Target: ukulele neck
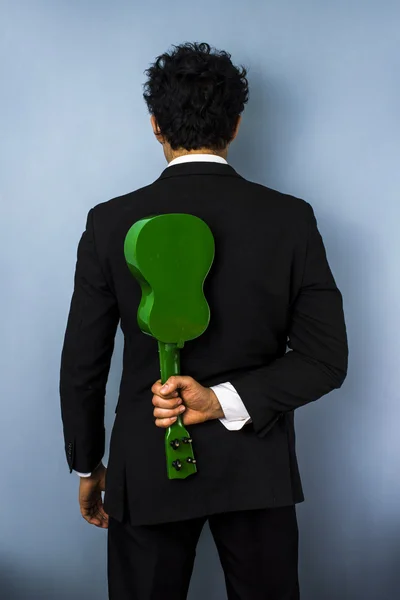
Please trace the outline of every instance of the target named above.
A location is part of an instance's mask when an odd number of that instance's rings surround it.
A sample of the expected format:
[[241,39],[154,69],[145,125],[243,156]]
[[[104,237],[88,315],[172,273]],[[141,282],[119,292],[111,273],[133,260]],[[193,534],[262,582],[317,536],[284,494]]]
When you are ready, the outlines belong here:
[[180,350],[177,344],[168,343],[164,343],[159,341],[158,344],[160,365],[161,375],[161,382],[164,383],[168,380],[169,377],[180,374]]

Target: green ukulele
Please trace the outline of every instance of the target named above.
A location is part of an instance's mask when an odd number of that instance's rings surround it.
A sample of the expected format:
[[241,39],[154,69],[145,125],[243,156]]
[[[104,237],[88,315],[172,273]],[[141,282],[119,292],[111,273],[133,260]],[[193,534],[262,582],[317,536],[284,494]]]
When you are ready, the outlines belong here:
[[[166,214],[145,218],[133,224],[126,235],[124,246],[125,258],[130,271],[140,284],[142,292],[142,296],[137,315],[139,327],[145,333],[154,337],[158,342],[161,376],[162,384],[171,376],[180,374],[180,352],[185,342],[199,337],[207,328],[210,318],[210,310],[203,292],[204,281],[211,267],[214,256],[214,238],[207,224],[199,218],[189,214]],[[165,431],[165,447],[168,479],[184,479],[197,471],[190,435],[183,425],[182,419],[179,415],[176,422]]]

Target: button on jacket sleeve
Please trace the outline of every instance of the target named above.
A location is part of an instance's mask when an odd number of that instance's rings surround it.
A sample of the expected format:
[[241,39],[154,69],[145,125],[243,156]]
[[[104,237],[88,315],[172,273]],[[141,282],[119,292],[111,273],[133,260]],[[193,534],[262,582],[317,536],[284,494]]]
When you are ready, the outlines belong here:
[[267,433],[275,421],[283,414],[318,399],[332,390],[341,386],[347,374],[348,352],[346,329],[343,311],[342,295],[337,287],[327,260],[324,244],[318,228],[314,212],[310,204],[306,202],[308,213],[308,233],[304,242],[306,246],[302,268],[302,283],[291,307],[288,325],[288,352],[270,363],[231,380],[251,417],[255,431],[261,437]]
[[119,316],[116,298],[108,285],[100,265],[96,249],[93,209],[88,212],[86,229],[79,241],[74,282],[74,287],[61,357],[60,384],[61,409],[67,458],[70,471],[74,470],[84,473],[92,472],[103,456],[105,447],[104,413],[105,391]]

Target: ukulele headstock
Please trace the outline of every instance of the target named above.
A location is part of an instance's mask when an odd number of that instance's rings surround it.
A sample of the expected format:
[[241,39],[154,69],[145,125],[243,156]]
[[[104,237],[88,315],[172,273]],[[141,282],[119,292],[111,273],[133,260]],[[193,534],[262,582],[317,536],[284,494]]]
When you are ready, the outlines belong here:
[[180,418],[174,424],[167,429],[165,436],[165,451],[167,463],[167,473],[169,479],[183,479],[197,472],[196,460],[193,452],[192,441]]

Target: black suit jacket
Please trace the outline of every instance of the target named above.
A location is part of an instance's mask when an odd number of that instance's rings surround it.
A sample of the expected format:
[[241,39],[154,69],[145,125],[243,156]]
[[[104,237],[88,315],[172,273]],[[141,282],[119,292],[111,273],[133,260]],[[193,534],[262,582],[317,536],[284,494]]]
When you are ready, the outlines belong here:
[[[288,505],[304,500],[295,453],[294,410],[341,386],[347,373],[348,350],[342,298],[331,271],[312,207],[303,200],[248,181],[227,164],[200,162],[169,166],[153,184],[96,206],[89,212],[86,227],[79,244],[74,289],[62,353],[60,391],[67,460],[71,470],[90,471],[100,462],[104,452],[104,396],[116,331],[119,321],[124,335],[123,371],[111,441],[105,493],[105,510],[117,520],[128,516],[133,524],[148,524],[187,519],[217,512]],[[175,212],[189,212],[208,222],[216,241],[215,259],[204,289],[211,309],[211,322],[205,334],[185,346],[181,360],[182,374],[190,375],[208,387],[228,380],[236,387],[253,421],[238,431],[228,431],[218,419],[190,427],[198,464],[198,473],[185,480],[167,480],[164,451],[164,430],[154,426],[151,386],[160,376],[156,341],[139,330],[136,314],[141,294],[124,261],[123,242],[130,225],[144,216]]]

